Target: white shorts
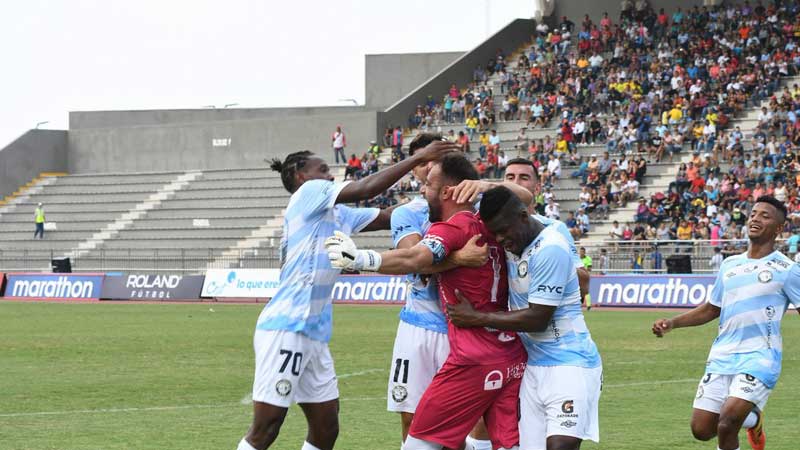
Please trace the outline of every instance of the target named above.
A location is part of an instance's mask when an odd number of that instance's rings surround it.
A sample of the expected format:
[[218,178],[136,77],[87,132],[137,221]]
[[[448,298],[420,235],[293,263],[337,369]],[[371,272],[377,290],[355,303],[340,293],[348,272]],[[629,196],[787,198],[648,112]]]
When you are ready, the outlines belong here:
[[394,345],[391,367],[389,374],[387,397],[387,410],[394,412],[401,412],[414,413],[421,397],[430,384],[433,377],[443,365],[449,354],[449,342],[446,334],[435,332],[400,321]]
[[321,403],[339,398],[338,384],[331,355],[327,343],[311,339],[299,333],[287,331],[256,330],[254,337],[254,344],[256,360],[253,390],[253,400],[259,402],[287,408],[293,403]]
[[731,375],[723,375],[706,373],[699,384],[693,408],[719,414],[723,405],[728,397],[736,397],[753,403],[759,410],[763,410],[771,392],[762,382],[754,377],[745,374]]
[[588,369],[574,366],[535,366],[527,365],[520,389],[520,450],[546,450],[546,439],[551,436],[567,436],[599,442],[599,402],[602,386],[602,367]]

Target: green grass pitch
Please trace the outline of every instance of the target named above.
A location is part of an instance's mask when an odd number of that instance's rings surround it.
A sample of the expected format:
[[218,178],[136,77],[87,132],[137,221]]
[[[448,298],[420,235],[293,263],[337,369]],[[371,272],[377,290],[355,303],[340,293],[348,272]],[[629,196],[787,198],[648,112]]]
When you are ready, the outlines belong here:
[[[110,450],[115,449],[234,449],[251,422],[251,407],[246,403],[253,377],[252,331],[261,306],[206,304],[169,305],[131,304],[33,304],[4,302],[0,304],[0,449]],[[601,402],[601,444],[586,443],[583,449],[714,449],[714,444],[693,441],[688,426],[692,403],[716,327],[712,323],[705,327],[678,331],[659,341],[649,333],[653,319],[676,312],[593,311],[587,314],[588,323],[604,359],[605,384]],[[399,449],[399,417],[386,411],[385,390],[399,308],[380,306],[336,306],[332,348],[341,389],[341,432],[336,448],[350,450]],[[797,449],[797,397],[800,392],[800,317],[793,311],[784,319],[784,370],[765,412],[769,449]],[[293,408],[273,449],[298,450],[302,444],[306,425],[300,410]],[[749,448],[743,438],[742,448]]]

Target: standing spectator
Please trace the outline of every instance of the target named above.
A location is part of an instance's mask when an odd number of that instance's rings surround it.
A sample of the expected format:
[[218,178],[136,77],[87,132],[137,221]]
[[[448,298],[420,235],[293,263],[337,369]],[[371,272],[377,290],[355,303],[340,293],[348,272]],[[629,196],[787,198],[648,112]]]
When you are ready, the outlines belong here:
[[631,266],[634,273],[642,273],[644,268],[644,260],[639,251],[635,249],[631,262],[632,266]]
[[712,272],[714,273],[718,272],[722,263],[724,258],[721,252],[721,247],[714,247],[714,255],[710,258],[709,262],[709,266]]
[[44,236],[45,213],[44,212],[43,205],[40,201],[37,206],[34,213],[35,223],[35,229],[34,240],[38,234],[42,240]]
[[337,126],[335,131],[332,136],[332,146],[334,150],[336,164],[340,164],[339,160],[341,155],[341,163],[346,163],[347,161],[345,155],[344,150],[346,146],[346,138],[341,128],[341,126]]
[[652,252],[649,256],[652,266],[652,273],[661,273],[663,266],[663,254],[659,251],[659,246],[657,243],[652,246]]
[[607,251],[604,247],[602,250],[601,248],[600,263],[600,271],[602,275],[606,275],[608,273],[610,265],[610,260],[607,254]]
[[392,142],[394,148],[392,161],[396,162],[404,160],[405,156],[402,150],[403,142],[403,134],[402,129],[399,125],[393,133]]

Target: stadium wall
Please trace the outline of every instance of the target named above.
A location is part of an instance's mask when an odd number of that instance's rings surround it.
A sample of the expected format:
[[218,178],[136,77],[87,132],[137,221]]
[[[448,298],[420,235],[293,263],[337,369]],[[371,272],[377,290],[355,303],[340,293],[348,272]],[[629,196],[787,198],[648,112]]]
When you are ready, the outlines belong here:
[[392,54],[380,54],[366,55],[365,60],[366,108],[382,109],[387,108],[424,82],[432,77],[466,52],[424,53]]
[[480,65],[484,66],[488,60],[495,57],[497,49],[501,48],[509,52],[513,51],[524,43],[529,41],[535,28],[535,21],[531,19],[516,19],[472,50],[467,52],[389,107],[385,112],[379,114],[378,122],[381,130],[389,126],[407,126],[409,116],[414,110],[416,106],[424,103],[428,95],[442,96],[449,90],[451,83],[463,87],[470,83],[472,79],[472,73],[476,66]]
[[4,148],[0,149],[0,199],[11,194],[43,172],[67,172],[67,131],[59,130],[30,130]]
[[[366,151],[368,142],[376,136],[376,113],[350,107],[349,112],[314,114],[290,114],[277,117],[246,118],[201,122],[171,123],[103,128],[78,128],[69,130],[69,160],[68,169],[70,173],[93,173],[157,171],[203,170],[225,168],[263,167],[265,158],[278,157],[303,149],[315,151],[328,161],[334,160],[329,138],[337,125],[342,125],[347,135],[348,147],[347,152],[362,153]],[[133,114],[141,121],[152,119],[146,115]],[[309,108],[310,113],[318,108]]]

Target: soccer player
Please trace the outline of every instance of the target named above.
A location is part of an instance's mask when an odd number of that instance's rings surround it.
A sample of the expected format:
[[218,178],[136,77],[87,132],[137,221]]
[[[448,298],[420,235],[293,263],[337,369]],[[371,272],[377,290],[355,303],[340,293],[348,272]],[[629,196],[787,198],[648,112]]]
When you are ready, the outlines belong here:
[[[519,437],[517,422],[519,385],[525,361],[524,349],[514,334],[485,328],[461,329],[448,323],[449,356],[419,401],[403,450],[437,450],[443,447],[459,448],[479,418],[485,419],[494,448],[511,448],[517,445]],[[508,285],[504,256],[501,248],[491,237],[469,202],[458,203],[452,191],[464,180],[478,180],[478,174],[470,162],[462,155],[449,155],[431,166],[423,191],[429,206],[429,219],[433,223],[421,241],[413,247],[380,253],[368,250],[358,250],[350,239],[341,235],[327,239],[326,246],[333,266],[395,274],[424,272],[467,244],[474,235],[481,235],[489,251],[488,260],[478,268],[460,267],[437,274],[441,303],[456,302],[455,289],[467,292],[479,310],[500,311],[507,309]]]
[[347,233],[389,228],[391,212],[374,209],[354,209],[341,204],[371,198],[387,189],[414,167],[436,160],[457,149],[457,145],[437,141],[412,157],[356,182],[334,183],[328,165],[308,150],[291,154],[282,162],[273,159],[272,169],[280,172],[283,185],[292,194],[285,214],[281,247],[281,271],[278,291],[259,316],[254,337],[256,361],[253,392],[254,418],[248,433],[239,443],[238,450],[267,449],[276,438],[291,402],[299,403],[309,424],[307,439],[301,450],[332,450],[338,434],[338,386],[328,345],[332,324],[331,290],[340,271],[332,267],[324,254],[324,238],[336,231]]
[[[427,275],[409,274],[407,278],[409,283],[405,305],[400,313],[400,320],[394,345],[387,391],[387,410],[401,414],[402,442],[406,439],[418,403],[436,373],[444,363],[450,351],[447,335],[447,322],[440,302],[436,280]],[[395,248],[409,249],[420,242],[430,226],[428,205],[424,197],[418,197],[407,204],[399,207],[392,213],[391,220],[392,237]],[[466,201],[491,187],[494,183],[465,180],[453,192],[466,192]],[[408,145],[410,155],[434,141],[443,139],[440,134],[421,133]],[[473,245],[454,253],[451,259],[454,265],[472,265],[466,248],[479,248]],[[424,164],[413,169],[414,177],[425,182],[430,166]],[[476,440],[468,442],[477,450],[491,449],[491,441]],[[480,258],[475,265],[481,265],[488,255],[480,251],[475,254]],[[462,259],[456,255],[467,252]],[[477,242],[478,235],[472,239]],[[437,270],[446,268],[442,265]]]
[[[555,223],[559,232],[565,237],[570,244],[570,250],[572,254],[579,281],[581,296],[582,299],[588,299],[590,283],[590,273],[584,266],[583,262],[578,254],[573,237],[569,230],[563,222],[537,214],[535,210],[535,204],[531,203],[528,207],[528,212],[538,221],[546,226]],[[538,193],[541,186],[536,169],[530,160],[522,158],[515,158],[508,162],[504,178],[506,182],[513,183],[525,188],[535,197]]]
[[585,323],[580,302],[580,290],[569,243],[555,224],[545,226],[529,214],[524,204],[505,187],[497,187],[484,194],[479,211],[487,227],[506,250],[510,290],[509,311],[482,311],[473,307],[468,293],[457,293],[458,301],[449,303],[447,308],[450,321],[458,327],[481,327],[519,332],[528,354],[527,364],[520,391],[520,450],[579,450],[582,440],[599,441],[598,406],[602,381],[602,366],[600,356]]
[[719,318],[718,335],[711,347],[704,375],[699,383],[691,423],[691,430],[696,439],[704,441],[717,437],[719,450],[739,449],[738,433],[742,427],[746,428],[748,440],[752,448],[758,450],[764,449],[766,438],[763,428],[763,408],[780,375],[782,353],[781,320],[789,305],[800,306],[800,268],[787,257],[775,249],[775,242],[783,228],[787,212],[785,205],[771,196],[761,196],[756,200],[749,218],[748,233],[750,244],[747,252],[729,257],[723,261],[711,291],[710,301],[671,319],[660,319],[655,322],[651,331],[660,338],[673,329],[702,325]]

